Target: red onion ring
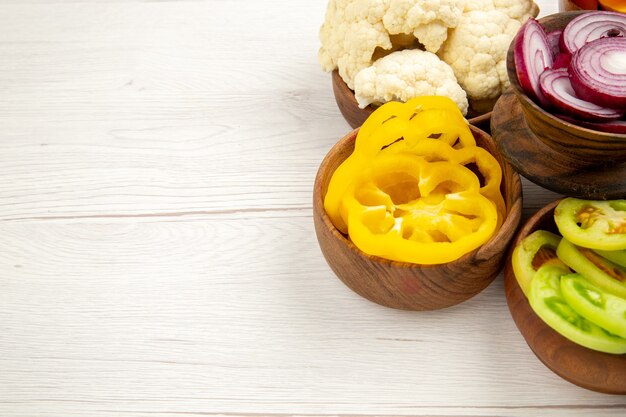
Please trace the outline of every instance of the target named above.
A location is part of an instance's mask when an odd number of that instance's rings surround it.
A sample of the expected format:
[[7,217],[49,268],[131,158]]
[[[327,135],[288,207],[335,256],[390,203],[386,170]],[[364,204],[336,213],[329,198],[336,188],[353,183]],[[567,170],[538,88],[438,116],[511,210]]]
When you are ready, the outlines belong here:
[[561,53],[560,48],[560,40],[562,36],[562,30],[555,30],[548,33],[547,32],[547,36],[552,52],[553,56],[556,56]]
[[588,43],[581,47],[572,57],[569,68],[570,79],[575,92],[580,98],[600,106],[623,110],[626,109],[626,37],[609,37],[595,40]]
[[572,54],[586,44],[594,40],[606,37],[622,37],[626,36],[626,14],[607,11],[598,11],[583,14],[570,21],[564,29],[561,40],[561,51]]
[[621,134],[626,134],[626,121],[622,120],[618,120],[603,122],[592,122],[582,121],[577,119],[570,116],[557,114],[556,116],[568,122],[588,129],[610,133]]
[[531,18],[525,22],[516,35],[514,49],[514,59],[516,67],[516,72],[520,85],[528,95],[536,101],[545,106],[550,104],[543,95],[539,86],[539,75],[547,68],[551,68],[553,63],[553,57],[551,47],[546,34],[542,26],[535,19]]
[[623,116],[623,112],[613,109],[602,107],[576,97],[574,90],[571,85],[567,69],[550,69],[543,72],[539,77],[540,87],[543,93],[550,103],[562,113],[589,121],[603,121],[616,120]]

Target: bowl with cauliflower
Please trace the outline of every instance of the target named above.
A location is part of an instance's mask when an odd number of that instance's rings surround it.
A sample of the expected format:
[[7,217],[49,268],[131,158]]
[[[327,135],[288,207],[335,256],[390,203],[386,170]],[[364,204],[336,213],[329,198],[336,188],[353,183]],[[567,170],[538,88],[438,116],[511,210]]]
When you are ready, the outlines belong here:
[[509,45],[522,23],[540,12],[533,0],[328,0],[324,23],[320,29],[320,45],[318,60],[323,70],[333,73],[333,89],[339,109],[352,127],[358,127],[377,106],[390,101],[406,101],[417,96],[440,95],[450,97],[472,124],[488,128],[489,114],[496,101],[509,85],[506,66],[506,56]]

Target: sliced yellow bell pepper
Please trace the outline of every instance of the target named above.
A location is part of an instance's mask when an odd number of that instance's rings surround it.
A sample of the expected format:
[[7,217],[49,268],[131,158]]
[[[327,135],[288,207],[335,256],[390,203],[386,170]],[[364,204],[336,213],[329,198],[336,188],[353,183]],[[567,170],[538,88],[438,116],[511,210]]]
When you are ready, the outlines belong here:
[[412,147],[406,152],[424,157],[428,161],[447,161],[465,166],[473,164],[481,175],[484,182],[480,189],[480,193],[492,201],[496,205],[498,212],[498,226],[499,228],[506,214],[506,207],[500,190],[502,175],[502,170],[498,162],[493,155],[481,147],[475,146],[470,146],[459,149],[452,148],[444,142],[434,139],[424,139],[414,143]]
[[397,261],[424,264],[438,264],[452,261],[477,248],[488,240],[496,230],[498,215],[495,205],[480,193],[480,183],[475,174],[464,166],[447,161],[429,162],[422,157],[405,153],[385,153],[372,160],[369,167],[357,175],[348,187],[340,202],[342,219],[348,226],[350,238],[357,247],[366,253]]
[[476,143],[466,121],[453,101],[446,97],[429,96],[415,98],[405,103],[391,102],[382,105],[370,115],[358,132],[353,153],[336,170],[332,176],[324,202],[326,211],[337,228],[343,233],[347,233],[347,226],[339,215],[339,203],[354,174],[364,170],[381,151],[397,153],[409,150],[422,140],[435,138],[442,143],[454,148],[475,147]]

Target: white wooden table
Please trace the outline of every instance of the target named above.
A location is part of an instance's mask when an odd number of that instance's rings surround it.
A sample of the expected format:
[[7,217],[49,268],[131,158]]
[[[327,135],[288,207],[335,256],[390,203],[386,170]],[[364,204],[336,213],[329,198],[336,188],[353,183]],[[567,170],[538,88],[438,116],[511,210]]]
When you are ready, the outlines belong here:
[[[501,277],[475,299],[442,311],[419,313],[389,310],[358,297],[337,280],[322,257],[314,234],[311,209],[312,184],[319,163],[331,145],[350,129],[334,104],[329,75],[320,71],[316,58],[326,1],[68,1],[0,1],[0,416],[183,416],[332,415],[613,416],[626,414],[626,398],[593,393],[567,383],[546,369],[529,350],[508,314]],[[526,216],[556,196],[527,182],[524,187]],[[557,11],[556,1],[542,1],[544,15]]]

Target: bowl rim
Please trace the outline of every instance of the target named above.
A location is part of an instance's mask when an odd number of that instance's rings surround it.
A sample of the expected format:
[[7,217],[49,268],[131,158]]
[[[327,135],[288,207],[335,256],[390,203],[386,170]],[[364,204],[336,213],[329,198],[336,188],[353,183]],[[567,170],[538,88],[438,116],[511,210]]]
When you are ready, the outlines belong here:
[[[388,266],[413,269],[435,268],[445,266],[463,265],[473,257],[480,260],[486,260],[491,258],[494,251],[504,240],[504,252],[514,238],[521,221],[521,215],[523,204],[523,191],[520,176],[512,167],[508,170],[513,177],[512,198],[513,206],[506,206],[507,211],[506,216],[501,226],[489,240],[477,248],[450,262],[441,264],[419,264],[407,262],[396,261],[366,253],[361,250],[345,235],[337,229],[326,212],[323,204],[325,195],[322,195],[322,177],[326,171],[331,159],[346,146],[353,145],[360,128],[355,128],[344,136],[331,147],[319,167],[314,181],[313,210],[319,209],[319,215],[325,226],[331,233],[333,237],[343,243],[346,248],[360,256]],[[498,150],[490,135],[473,125],[469,125],[471,130],[475,130],[493,145],[493,149]],[[510,165],[503,159],[496,158],[501,167],[504,175],[505,170],[502,164]],[[335,171],[327,173],[330,177]],[[506,205],[507,199],[503,197]]]
[[[527,104],[522,109],[530,107],[535,112],[554,123],[562,125],[571,133],[574,131],[588,135],[595,135],[604,138],[618,139],[626,141],[626,134],[606,132],[587,128],[579,125],[574,124],[562,119],[543,109],[530,98],[524,91],[519,83],[514,58],[514,52],[516,40],[518,35],[516,35],[510,43],[507,53],[507,71],[510,85],[518,99]],[[564,11],[541,17],[537,20],[545,30],[544,23],[549,20],[564,16],[573,18],[582,14],[593,12],[593,10],[579,10],[575,11]]]
[[[364,108],[360,108],[356,99],[354,91],[348,87],[348,86],[339,74],[338,70],[336,69],[332,71],[331,79],[333,84],[337,83],[340,91],[349,91],[348,100],[351,106],[363,114],[370,114],[377,109],[371,104]],[[493,109],[487,112],[479,114],[473,117],[468,118],[464,116],[469,123],[473,125],[479,125],[488,122],[491,117]],[[333,93],[336,97],[337,94],[333,88]],[[339,98],[335,97],[336,101]]]

